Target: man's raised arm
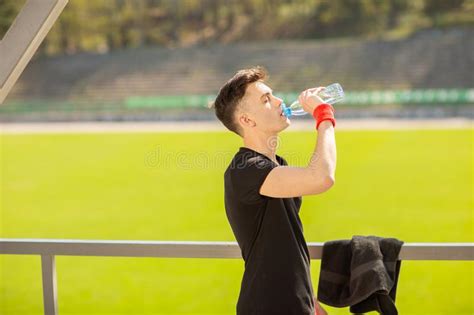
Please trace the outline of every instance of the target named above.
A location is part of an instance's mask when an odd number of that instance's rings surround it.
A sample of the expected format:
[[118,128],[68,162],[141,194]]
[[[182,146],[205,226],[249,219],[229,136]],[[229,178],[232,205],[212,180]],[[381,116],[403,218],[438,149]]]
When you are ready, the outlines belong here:
[[299,100],[306,111],[314,113],[315,118],[323,121],[317,121],[318,127],[318,133],[316,146],[309,163],[307,167],[298,167],[284,166],[276,167],[270,171],[260,189],[260,194],[277,198],[287,198],[308,195],[312,195],[319,194],[328,190],[335,182],[336,158],[336,148],[334,127],[335,123],[335,119],[325,120],[331,117],[332,113],[328,111],[333,107],[327,104],[323,104],[319,97],[315,96],[319,89],[310,89],[301,94]]

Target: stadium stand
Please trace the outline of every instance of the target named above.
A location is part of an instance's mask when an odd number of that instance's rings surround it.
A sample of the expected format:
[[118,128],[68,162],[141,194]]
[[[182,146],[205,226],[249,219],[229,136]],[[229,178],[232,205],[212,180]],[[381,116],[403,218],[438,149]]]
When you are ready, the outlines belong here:
[[[22,119],[51,119],[55,117],[59,120],[104,119],[104,113],[109,113],[107,117],[112,120],[137,119],[160,119],[161,115],[150,115],[150,111],[158,111],[152,106],[130,108],[130,98],[145,97],[200,95],[214,96],[222,84],[239,69],[255,65],[264,65],[270,72],[269,84],[278,92],[296,92],[311,86],[340,82],[347,91],[370,90],[441,89],[472,89],[474,85],[474,56],[469,51],[474,51],[474,30],[458,28],[444,30],[424,30],[405,40],[365,40],[344,39],[321,41],[289,41],[257,42],[170,49],[152,47],[111,52],[107,54],[92,54],[88,53],[50,57],[35,57],[25,70],[0,111],[2,121]],[[170,109],[161,111],[173,119],[196,117],[209,118],[209,111],[194,109],[181,116],[183,111]],[[449,115],[472,115],[472,107],[464,107],[443,111]],[[401,112],[397,106],[379,108],[383,116],[392,110]],[[85,112],[74,116],[70,113]],[[355,114],[348,110],[349,116]]]

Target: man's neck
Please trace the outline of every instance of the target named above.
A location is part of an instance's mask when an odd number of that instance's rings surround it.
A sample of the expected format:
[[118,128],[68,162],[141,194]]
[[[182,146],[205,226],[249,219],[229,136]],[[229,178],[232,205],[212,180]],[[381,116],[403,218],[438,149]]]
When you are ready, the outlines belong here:
[[265,155],[272,160],[278,164],[276,157],[276,150],[279,143],[279,139],[277,134],[273,134],[271,135],[254,135],[246,137],[243,137],[243,142],[244,146],[255,151]]

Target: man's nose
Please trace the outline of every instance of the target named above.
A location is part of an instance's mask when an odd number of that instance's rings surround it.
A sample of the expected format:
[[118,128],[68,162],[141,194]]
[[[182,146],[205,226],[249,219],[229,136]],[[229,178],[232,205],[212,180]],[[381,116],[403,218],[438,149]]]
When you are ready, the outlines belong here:
[[277,107],[280,107],[283,102],[284,101],[280,98],[276,97],[274,98],[278,101],[276,103]]

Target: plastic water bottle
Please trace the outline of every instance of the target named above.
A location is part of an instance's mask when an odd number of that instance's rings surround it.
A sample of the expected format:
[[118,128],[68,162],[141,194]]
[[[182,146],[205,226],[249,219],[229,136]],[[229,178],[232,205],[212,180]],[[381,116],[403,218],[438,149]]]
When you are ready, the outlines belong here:
[[[327,86],[317,94],[322,99],[324,103],[327,103],[332,105],[344,99],[344,92],[341,85],[337,82]],[[286,117],[295,116],[299,116],[307,114],[297,99],[289,107],[284,103],[281,104],[281,108],[283,113]]]

